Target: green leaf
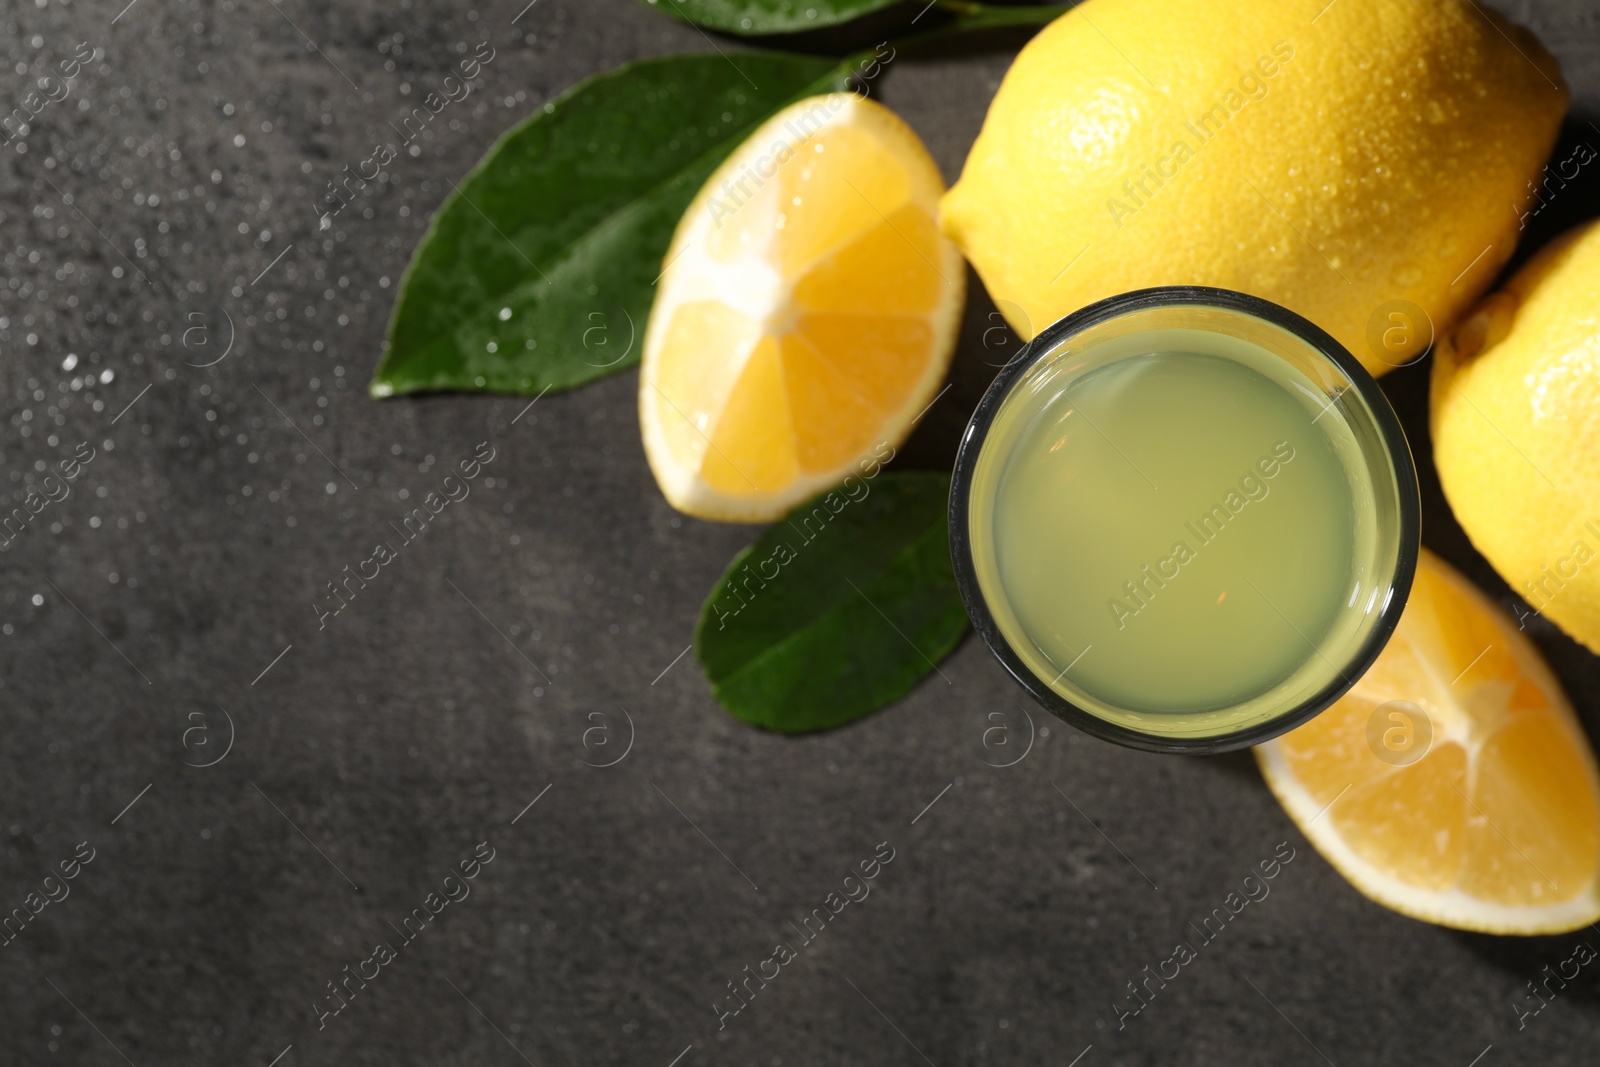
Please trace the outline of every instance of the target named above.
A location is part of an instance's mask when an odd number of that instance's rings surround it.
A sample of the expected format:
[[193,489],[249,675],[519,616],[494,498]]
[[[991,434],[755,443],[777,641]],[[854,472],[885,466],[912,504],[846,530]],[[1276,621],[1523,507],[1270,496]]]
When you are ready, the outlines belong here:
[[906,0],[641,0],[646,4],[703,27],[740,35],[779,34],[814,29],[850,21],[872,12],[900,4]]
[[427,390],[473,390],[530,394],[574,386],[636,364],[664,253],[686,207],[717,165],[764,120],[797,98],[843,88],[850,69],[843,61],[776,53],[681,55],[637,62],[582,82],[509,131],[442,204],[402,279],[384,356],[369,389],[376,397]]
[[955,647],[968,625],[950,559],[947,513],[950,478],[945,473],[887,472],[816,497],[764,532],[759,541],[736,557],[701,610],[694,646],[720,703],[740,719],[789,734],[824,729],[851,722],[901,697]]

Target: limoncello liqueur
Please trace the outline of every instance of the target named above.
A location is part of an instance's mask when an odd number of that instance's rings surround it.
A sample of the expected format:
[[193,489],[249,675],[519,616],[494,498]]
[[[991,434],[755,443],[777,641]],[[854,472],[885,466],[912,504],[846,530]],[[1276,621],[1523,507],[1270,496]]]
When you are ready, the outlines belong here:
[[[1170,325],[1072,345],[1045,356],[1015,383],[989,426],[969,483],[968,533],[978,584],[1004,639],[1038,681],[1079,708],[1143,735],[1205,737],[1250,728],[1361,672],[1353,658],[1392,591],[1400,556],[1393,520],[1399,494],[1388,454],[1374,445],[1370,411],[1330,368],[1311,358],[1289,359],[1252,339],[1218,331]],[[1257,340],[1286,342],[1261,323]]]

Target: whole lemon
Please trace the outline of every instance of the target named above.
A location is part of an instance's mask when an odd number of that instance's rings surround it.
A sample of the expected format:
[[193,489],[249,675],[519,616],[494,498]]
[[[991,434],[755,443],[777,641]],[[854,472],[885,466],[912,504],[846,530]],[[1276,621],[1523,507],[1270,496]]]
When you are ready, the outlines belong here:
[[[1451,508],[1474,544],[1535,613],[1545,615],[1594,652],[1600,653],[1600,224],[1589,224],[1551,243],[1438,344],[1432,373],[1431,424],[1436,467]],[[1517,610],[1524,626],[1530,613]]]
[[1085,304],[1123,291],[1162,284],[1202,284],[1237,289],[1281,303],[1327,329],[1376,374],[1416,356],[1490,283],[1512,252],[1531,184],[1550,152],[1569,98],[1556,61],[1530,33],[1469,0],[1176,0],[1153,6],[1138,0],[1088,0],[1041,31],[1020,54],[1000,87],[959,180],[941,204],[941,226],[968,256],[1011,325],[1025,338]]

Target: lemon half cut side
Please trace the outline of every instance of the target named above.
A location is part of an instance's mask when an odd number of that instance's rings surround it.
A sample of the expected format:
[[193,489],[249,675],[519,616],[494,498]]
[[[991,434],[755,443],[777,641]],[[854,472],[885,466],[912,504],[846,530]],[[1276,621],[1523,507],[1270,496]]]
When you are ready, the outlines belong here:
[[1388,646],[1350,691],[1316,719],[1255,749],[1265,779],[1292,819],[1323,856],[1368,899],[1423,921],[1489,934],[1556,934],[1581,928],[1600,919],[1600,786],[1593,753],[1564,694],[1535,648],[1502,611],[1449,566],[1424,549],[1405,611]]
[[937,232],[935,218],[945,182],[917,135],[887,108],[853,94],[836,93],[799,100],[764,123],[713,174],[685,214],[668,251],[644,343],[638,407],[646,456],[667,501],[682,512],[709,519],[752,522],[774,520],[805,499],[890,458],[933,398],[949,366],[964,299],[965,266],[954,244]]

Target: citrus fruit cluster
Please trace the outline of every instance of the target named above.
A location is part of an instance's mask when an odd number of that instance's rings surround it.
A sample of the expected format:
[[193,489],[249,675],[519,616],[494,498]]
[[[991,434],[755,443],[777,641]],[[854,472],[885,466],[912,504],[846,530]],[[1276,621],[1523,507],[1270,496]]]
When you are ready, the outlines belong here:
[[1474,543],[1530,606],[1518,625],[1443,562],[1426,553],[1398,632],[1373,669],[1324,715],[1257,750],[1268,783],[1317,850],[1372,900],[1423,920],[1498,933],[1562,932],[1600,919],[1600,776],[1571,706],[1521,627],[1545,616],[1600,653],[1600,274],[1600,226],[1570,236],[1543,252],[1500,292],[1477,302],[1515,250],[1524,214],[1569,102],[1558,64],[1530,33],[1470,0],[1384,0],[1326,5],[1265,0],[1176,0],[1154,18],[1135,0],[1086,0],[1033,38],[1007,73],[956,185],[949,191],[919,138],[888,109],[852,93],[805,98],[766,121],[710,178],[683,218],[666,257],[645,339],[638,406],[647,456],[667,500],[688,514],[728,521],[769,521],[900,444],[937,393],[953,354],[969,261],[1021,338],[1106,295],[1161,284],[1199,284],[1238,289],[1282,304],[1323,326],[1377,375],[1434,351],[1432,432],[1443,489]]

